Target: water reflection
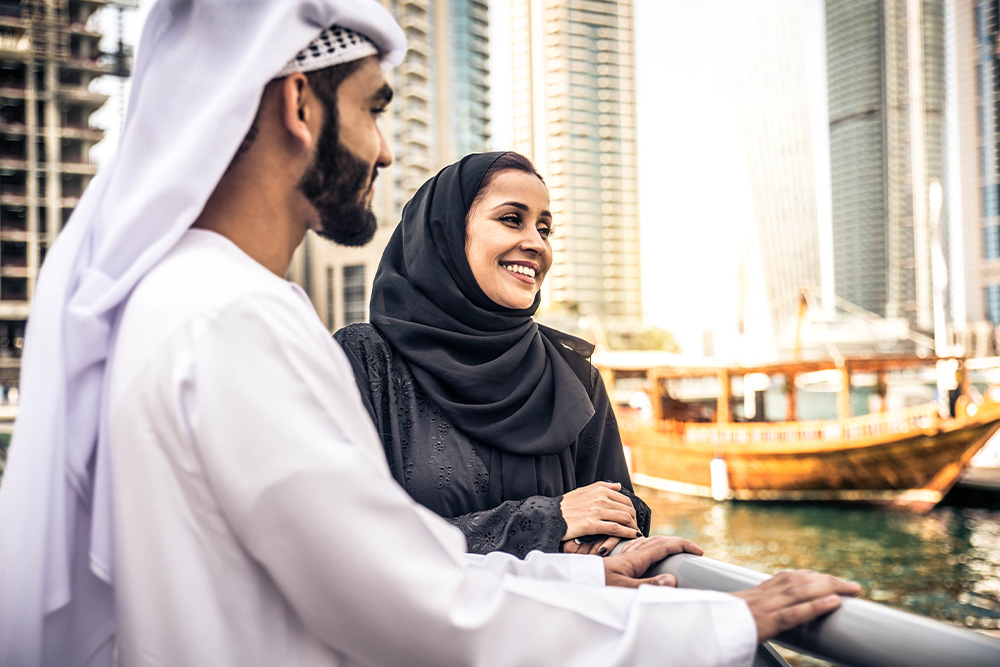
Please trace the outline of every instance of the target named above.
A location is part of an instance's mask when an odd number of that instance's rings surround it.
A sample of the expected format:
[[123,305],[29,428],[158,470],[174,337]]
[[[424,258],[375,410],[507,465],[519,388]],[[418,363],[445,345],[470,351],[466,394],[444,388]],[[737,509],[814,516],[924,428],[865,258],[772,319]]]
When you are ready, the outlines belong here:
[[[791,503],[722,503],[642,489],[642,494],[653,510],[653,533],[678,535],[692,539],[705,549],[707,556],[769,573],[787,569],[805,568],[828,572],[861,583],[863,598],[1000,636],[1000,510],[941,506],[925,516],[901,511],[842,505]],[[798,664],[822,664],[808,660]]]

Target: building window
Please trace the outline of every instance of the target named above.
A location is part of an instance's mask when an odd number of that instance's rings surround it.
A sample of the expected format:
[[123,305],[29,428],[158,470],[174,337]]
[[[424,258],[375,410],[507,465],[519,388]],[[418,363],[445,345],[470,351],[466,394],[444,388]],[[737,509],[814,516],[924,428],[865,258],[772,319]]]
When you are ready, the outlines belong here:
[[365,321],[365,302],[364,265],[352,265],[343,267],[344,322],[345,326],[352,323]]
[[986,259],[995,259],[1000,258],[1000,226],[996,225],[990,225],[983,228],[983,257]]
[[983,217],[990,217],[1000,215],[1000,185],[986,185],[982,188],[983,202]]
[[993,325],[1000,325],[1000,284],[987,285],[984,290],[986,316]]

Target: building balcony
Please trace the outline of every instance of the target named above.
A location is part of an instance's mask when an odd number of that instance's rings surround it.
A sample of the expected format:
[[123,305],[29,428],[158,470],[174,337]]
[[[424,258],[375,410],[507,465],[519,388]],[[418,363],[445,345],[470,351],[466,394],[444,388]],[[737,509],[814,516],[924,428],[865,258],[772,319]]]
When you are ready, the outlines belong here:
[[26,264],[26,260],[20,258],[16,260],[0,260],[0,277],[5,278],[29,278],[30,272]]
[[400,26],[405,30],[412,30],[420,34],[425,35],[430,34],[430,26],[428,20],[423,16],[416,14],[406,14],[400,21]]
[[6,35],[0,36],[0,57],[4,57],[19,61],[25,60],[28,54],[30,47],[30,41],[25,34],[20,35]]
[[472,2],[469,6],[469,16],[474,20],[484,23],[488,23],[488,6],[486,2]]
[[5,185],[0,188],[0,204],[11,206],[28,206],[30,201],[26,191],[26,186]]
[[[431,54],[429,47],[425,40],[409,40],[407,46],[407,54],[420,54],[425,58],[429,58]],[[409,58],[403,63],[410,62]]]
[[114,62],[105,62],[98,58],[71,58],[61,63],[61,67],[72,70],[76,70],[100,74],[114,74],[116,70]]
[[[104,137],[104,130],[99,127],[87,125],[67,124],[60,127],[58,132],[58,136],[71,139],[99,141]],[[11,136],[26,136],[27,132],[27,126],[23,123],[16,123],[6,122],[0,119],[0,134]]]
[[405,99],[413,98],[429,104],[430,97],[425,85],[417,85],[410,82],[406,82],[406,86],[402,92],[402,98]]
[[5,228],[0,228],[0,241],[4,241],[24,243],[28,242],[31,237],[31,234],[25,230],[11,229],[3,227]]
[[98,40],[102,38],[102,33],[91,29],[84,23],[80,22],[73,22],[67,29],[69,33],[76,35],[88,37],[92,37]]
[[420,145],[429,149],[432,145],[429,133],[422,131],[413,131],[404,133],[404,143]]
[[25,88],[17,86],[0,86],[0,95],[7,100],[22,100],[26,99],[26,92]]
[[430,126],[432,120],[430,114],[421,106],[412,105],[414,106],[405,106],[400,113],[400,119],[407,122],[410,121],[415,121],[427,126]]
[[399,73],[405,77],[417,77],[424,80],[429,80],[429,68],[425,65],[416,60],[408,60],[401,64],[399,68]]
[[[85,175],[93,175],[97,173],[98,166],[94,163],[88,161],[84,162],[63,162],[58,165],[58,171],[63,173]],[[15,171],[28,171],[28,163],[26,159],[10,158],[0,158],[0,169],[7,169]],[[38,162],[38,168],[41,169],[45,167],[45,162]]]
[[77,162],[64,162],[59,165],[59,170],[64,173],[70,174],[87,175],[96,175],[98,168],[97,164],[88,160],[87,161]]
[[90,126],[85,127],[69,126],[60,127],[59,136],[70,139],[91,140],[95,142],[102,140],[106,134],[102,128]]
[[79,104],[96,109],[104,105],[109,98],[109,95],[91,91],[84,86],[65,86],[59,89],[58,94],[60,100],[79,103]]

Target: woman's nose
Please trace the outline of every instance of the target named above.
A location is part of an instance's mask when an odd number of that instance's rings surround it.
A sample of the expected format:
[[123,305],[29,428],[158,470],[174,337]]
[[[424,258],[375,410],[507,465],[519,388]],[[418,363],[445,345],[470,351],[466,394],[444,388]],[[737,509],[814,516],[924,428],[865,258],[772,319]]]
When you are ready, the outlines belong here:
[[541,254],[548,250],[540,231],[536,228],[528,228],[522,236],[520,246],[523,250],[530,251]]

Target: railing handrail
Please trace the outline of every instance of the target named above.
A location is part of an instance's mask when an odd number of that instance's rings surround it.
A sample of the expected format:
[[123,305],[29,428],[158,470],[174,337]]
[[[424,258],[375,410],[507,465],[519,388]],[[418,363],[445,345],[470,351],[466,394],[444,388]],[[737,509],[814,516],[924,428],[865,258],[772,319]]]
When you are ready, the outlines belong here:
[[[936,667],[947,664],[962,665],[966,667],[995,667],[1000,664],[1000,642],[979,633],[861,599],[844,598],[841,607],[827,616],[780,635],[774,641],[793,650],[850,667]],[[733,592],[752,587],[769,578],[766,574],[731,564],[689,554],[678,554],[658,563],[645,575],[672,574],[680,587]]]

